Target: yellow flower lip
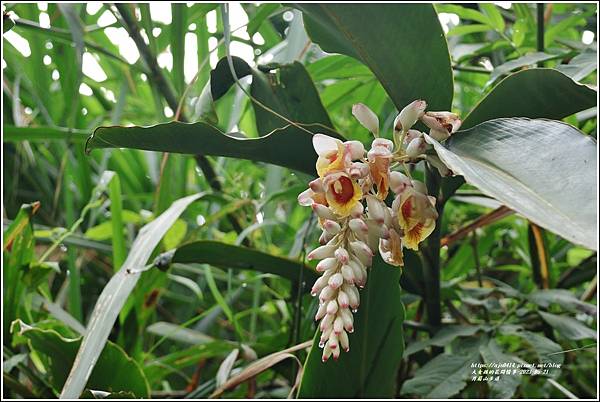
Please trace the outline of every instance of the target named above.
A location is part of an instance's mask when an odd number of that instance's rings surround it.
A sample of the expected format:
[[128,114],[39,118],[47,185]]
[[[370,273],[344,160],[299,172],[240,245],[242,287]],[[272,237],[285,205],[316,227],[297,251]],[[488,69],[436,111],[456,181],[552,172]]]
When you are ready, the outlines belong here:
[[338,215],[343,217],[349,215],[353,207],[359,202],[362,197],[362,191],[358,183],[353,180],[345,173],[340,172],[330,174],[325,178],[326,192],[326,198],[330,208]]
[[419,243],[428,237],[434,231],[437,216],[437,212],[429,199],[426,195],[417,191],[412,187],[408,187],[400,196],[400,202],[398,208],[398,223],[404,234],[403,240],[404,246],[410,249],[417,250]]

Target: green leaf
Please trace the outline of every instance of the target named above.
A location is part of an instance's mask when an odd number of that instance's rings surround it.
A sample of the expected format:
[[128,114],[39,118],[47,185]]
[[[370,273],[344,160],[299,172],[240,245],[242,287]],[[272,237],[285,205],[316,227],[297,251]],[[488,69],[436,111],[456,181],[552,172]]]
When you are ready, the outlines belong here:
[[467,381],[472,370],[470,367],[471,363],[480,361],[477,354],[473,354],[466,356],[458,355],[440,354],[416,371],[414,377],[406,381],[403,385],[402,390],[402,394],[418,395],[426,398],[445,399],[457,394],[467,385]]
[[[139,365],[132,359],[117,345],[109,341],[99,356],[96,364],[89,377],[87,385],[90,389],[112,392],[130,392],[139,398],[148,398],[150,391],[148,383]],[[27,339],[30,350],[43,356],[44,364],[52,386],[56,389],[60,389],[65,382],[68,372],[74,361],[77,351],[80,346],[82,338],[70,339],[64,337],[54,330],[48,329],[42,329],[27,325],[20,320],[16,320],[13,325],[13,330]]]
[[282,257],[275,256],[256,250],[240,246],[231,245],[214,241],[197,241],[179,247],[175,252],[171,261],[173,263],[201,263],[208,264],[225,269],[251,270],[273,274],[286,278],[292,281],[297,281],[299,276],[299,270],[304,268],[304,277],[306,281],[305,290],[309,290],[314,282],[317,278],[315,271],[299,262]]
[[533,332],[523,330],[519,327],[516,327],[512,325],[502,325],[499,330],[502,334],[518,336],[531,346],[532,351],[538,356],[538,361],[541,363],[551,363],[562,364],[564,360],[564,354],[561,346],[553,341],[543,336]]
[[574,293],[565,289],[545,289],[543,290],[538,290],[528,295],[528,299],[532,302],[544,308],[548,308],[552,304],[557,304],[567,311],[576,312],[582,312],[591,316],[596,317],[597,309],[595,305],[579,300]]
[[115,321],[127,299],[137,282],[149,257],[168,229],[188,205],[200,198],[204,194],[200,193],[180,199],[173,203],[171,207],[153,221],[142,228],[131,247],[131,251],[121,269],[111,278],[98,298],[87,327],[87,332],[84,337],[66,382],[61,393],[62,398],[77,398],[83,391],[89,376],[104,348]]
[[295,5],[303,11],[306,29],[313,41],[320,45],[323,50],[330,53],[339,53],[354,57],[368,66],[379,80],[399,110],[415,99],[423,99],[427,101],[430,110],[450,110],[453,93],[453,80],[449,54],[443,31],[433,6],[428,4],[379,4],[375,5],[355,4],[303,4]]
[[173,59],[173,72],[174,84],[177,94],[182,95],[185,86],[184,71],[185,34],[188,28],[187,19],[187,7],[185,4],[177,3],[173,3],[171,6],[172,22],[169,26],[170,30],[170,47]]
[[3,12],[3,20],[2,24],[3,28],[3,33],[5,33],[10,30],[15,26],[15,24],[9,13]]
[[404,343],[402,326],[404,319],[404,308],[400,300],[400,288],[398,284],[401,271],[397,268],[388,266],[377,256],[369,273],[367,285],[361,293],[361,306],[355,316],[355,332],[349,335],[350,352],[341,354],[338,361],[331,359],[324,364],[321,360],[322,350],[318,347],[319,333],[315,335],[313,345],[305,363],[304,372],[298,394],[298,398],[389,398],[395,396],[396,376],[398,367],[402,358]]
[[522,56],[495,67],[491,74],[488,82],[490,83],[496,80],[499,76],[505,75],[514,70],[521,67],[532,65],[541,61],[551,60],[555,58],[562,57],[562,55],[555,55],[542,52],[534,52]]
[[571,59],[568,64],[561,64],[555,67],[557,70],[568,76],[575,81],[581,81],[597,69],[597,62],[598,56],[597,52],[589,50],[591,51],[585,51]]
[[596,330],[590,328],[577,319],[567,316],[561,315],[557,315],[541,311],[538,311],[541,317],[561,335],[565,338],[569,340],[597,339],[597,335]]
[[88,131],[74,129],[54,127],[20,127],[9,125],[5,125],[3,128],[3,142],[36,141],[63,141],[81,143],[85,141],[89,135]]
[[438,12],[450,13],[458,15],[462,19],[469,20],[478,22],[482,24],[488,25],[492,25],[492,22],[488,16],[476,10],[453,4],[436,4],[435,7]]
[[[177,153],[225,156],[269,163],[294,169],[312,175],[316,174],[315,166],[316,156],[312,144],[312,135],[294,126],[288,126],[274,131],[260,138],[240,138],[241,134],[229,135],[206,123],[200,122],[189,124],[177,122],[171,122],[148,127],[121,127],[117,126],[97,128],[89,139],[86,145],[88,151],[97,148],[130,148]],[[303,127],[315,133],[325,131],[320,127],[312,125],[303,125]],[[341,138],[333,132],[325,132],[329,135]]]
[[166,322],[161,321],[151,324],[145,329],[150,333],[176,341],[188,344],[194,345],[208,343],[214,341],[213,338],[201,332],[174,324]]
[[595,169],[597,146],[594,139],[583,134],[572,126],[556,121],[515,118],[492,120],[467,130],[456,133],[443,145],[428,137],[440,157],[454,173],[462,175],[467,182],[479,188],[483,193],[496,199],[537,224],[575,243],[593,249],[597,248],[596,218],[597,214],[596,196],[597,174]]
[[492,27],[497,31],[502,33],[504,31],[505,25],[504,19],[502,15],[498,9],[494,4],[490,3],[479,3],[478,6],[482,11],[488,18],[490,22]]
[[249,22],[247,28],[248,35],[251,37],[258,31],[260,27],[268,18],[272,14],[282,6],[276,3],[265,3],[258,5],[256,13],[252,17]]
[[[490,397],[500,399],[507,399],[512,398],[521,382],[521,375],[518,371],[515,375],[499,375],[500,379],[497,381],[491,381],[488,383],[490,388]],[[518,363],[516,359],[509,355],[505,354],[497,343],[495,339],[491,339],[488,344],[481,347],[480,352],[484,362],[490,366],[493,364],[515,362],[513,363]]]
[[483,32],[489,31],[491,28],[490,26],[482,24],[470,24],[468,25],[459,25],[452,28],[448,31],[446,35],[447,37],[464,35],[472,33]]
[[468,326],[464,325],[451,325],[442,327],[432,338],[426,340],[414,342],[408,345],[403,356],[407,357],[432,345],[443,347],[448,345],[458,337],[465,337],[472,336],[479,331],[485,329],[479,325]]
[[552,69],[535,68],[514,73],[498,83],[475,107],[464,120],[462,128],[470,128],[485,121],[501,117],[516,117],[543,118],[559,120],[574,113],[590,108],[596,105],[597,92],[587,86],[578,84],[564,74]]

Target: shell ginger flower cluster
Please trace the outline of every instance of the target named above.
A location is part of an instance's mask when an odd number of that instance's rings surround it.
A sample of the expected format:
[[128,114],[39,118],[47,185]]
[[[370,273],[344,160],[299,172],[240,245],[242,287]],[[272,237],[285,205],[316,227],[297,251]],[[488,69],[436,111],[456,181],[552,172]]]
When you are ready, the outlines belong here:
[[[374,255],[378,252],[386,263],[396,266],[403,266],[403,247],[418,250],[419,244],[433,232],[438,215],[435,206],[435,198],[427,194],[426,185],[394,169],[405,168],[406,164],[426,160],[444,175],[452,174],[430,149],[424,133],[411,129],[419,119],[430,128],[429,136],[439,141],[446,139],[461,126],[457,115],[447,112],[426,112],[426,103],[418,99],[403,109],[394,121],[393,141],[379,137],[379,122],[377,116],[363,104],[354,105],[352,113],[375,137],[368,152],[361,142],[340,140],[321,134],[313,135],[313,147],[318,156],[316,168],[319,177],[309,183],[309,188],[298,196],[299,204],[312,207],[317,216],[322,233],[319,240],[321,245],[308,254],[308,260],[319,260],[315,270],[323,274],[316,280],[311,292],[320,302],[315,320],[320,321],[322,360],[326,361],[331,357],[337,360],[341,350],[349,351],[349,336],[354,330],[353,313],[357,313],[360,302],[360,290],[365,286]],[[389,207],[385,201],[393,193],[393,201]]]

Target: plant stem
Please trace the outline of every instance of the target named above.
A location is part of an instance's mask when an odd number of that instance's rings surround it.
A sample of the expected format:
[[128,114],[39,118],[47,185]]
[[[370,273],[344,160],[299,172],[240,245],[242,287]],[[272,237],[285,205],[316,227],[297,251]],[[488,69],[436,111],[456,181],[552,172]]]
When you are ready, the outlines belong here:
[[[544,29],[545,31],[544,24],[544,3],[537,3],[536,7],[537,15],[537,52],[544,52]],[[544,62],[538,62],[538,67],[544,67]]]

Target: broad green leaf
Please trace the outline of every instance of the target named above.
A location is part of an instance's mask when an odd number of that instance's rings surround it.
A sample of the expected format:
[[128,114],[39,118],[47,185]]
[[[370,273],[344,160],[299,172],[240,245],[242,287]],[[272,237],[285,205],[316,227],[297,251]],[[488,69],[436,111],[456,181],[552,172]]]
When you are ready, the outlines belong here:
[[315,336],[313,345],[305,363],[303,376],[298,394],[298,398],[389,398],[395,396],[396,378],[397,370],[401,360],[404,347],[403,332],[404,308],[400,300],[400,288],[398,283],[401,271],[384,263],[377,256],[369,273],[367,285],[361,293],[361,304],[354,320],[355,332],[349,335],[350,349],[348,353],[342,352],[337,362],[331,359],[325,363],[321,362],[322,351],[318,346],[319,332]]
[[504,32],[505,24],[504,19],[501,14],[496,5],[489,3],[479,3],[478,5],[481,10],[488,18],[492,26],[496,31],[500,32]]
[[248,35],[251,37],[256,33],[257,33],[260,27],[268,18],[272,14],[282,6],[276,3],[263,3],[258,6],[256,13],[252,17],[249,22],[247,28]]
[[185,38],[188,27],[187,20],[187,5],[179,3],[173,3],[171,6],[172,22],[169,27],[170,29],[170,48],[173,59],[173,71],[172,71],[176,93],[180,95],[182,94],[185,86],[184,73]]
[[585,78],[597,69],[597,65],[598,55],[596,51],[590,51],[585,51],[571,59],[568,64],[561,64],[555,67],[557,70],[568,76],[575,81],[580,81]]
[[416,395],[427,398],[444,399],[455,395],[465,387],[473,369],[470,367],[471,363],[480,361],[478,354],[473,354],[465,356],[459,355],[440,354],[416,371],[413,378],[406,381],[403,385],[401,394]]
[[427,101],[430,110],[446,110],[450,109],[453,93],[453,80],[449,54],[443,31],[433,6],[428,4],[310,4],[305,3],[295,6],[303,11],[305,24],[309,36],[325,51],[331,53],[339,53],[354,57],[368,66],[379,80],[399,110],[415,99],[423,99]]
[[286,278],[292,281],[297,281],[299,277],[299,270],[304,268],[304,277],[306,281],[305,290],[309,290],[317,277],[315,271],[299,262],[282,257],[275,256],[256,250],[240,246],[231,245],[214,241],[197,241],[179,247],[175,252],[171,261],[173,263],[203,263],[226,269],[251,270],[273,274]]
[[[91,389],[111,392],[130,391],[139,398],[148,398],[150,389],[143,372],[137,363],[132,359],[117,345],[109,341],[99,356],[96,364],[91,372],[87,385]],[[55,389],[60,389],[65,382],[69,369],[73,365],[77,351],[81,344],[82,337],[73,339],[65,338],[55,331],[50,329],[40,329],[17,320],[13,325],[13,330],[27,339],[30,350],[43,356],[46,369],[51,383]]]
[[516,117],[543,118],[559,120],[576,112],[590,108],[596,105],[597,92],[587,86],[578,84],[562,73],[552,69],[540,68],[533,68],[512,74],[497,84],[475,107],[464,120],[462,128],[470,128],[485,121],[502,117]]
[[503,75],[507,74],[516,69],[522,67],[532,65],[541,61],[551,60],[555,58],[562,57],[562,55],[558,55],[550,54],[542,52],[533,52],[509,61],[505,63],[495,67],[491,74],[488,82],[490,83],[494,81],[499,77]]
[[153,221],[142,228],[131,247],[131,251],[121,269],[111,278],[98,298],[87,327],[87,332],[84,336],[76,358],[61,393],[61,398],[77,398],[83,391],[89,378],[89,376],[104,348],[115,321],[127,299],[135,286],[152,252],[166,232],[188,205],[200,198],[204,194],[196,194],[181,199],[173,203],[171,207]]
[[462,175],[467,182],[479,188],[483,193],[496,199],[537,224],[575,243],[597,250],[597,235],[595,223],[597,216],[596,191],[597,185],[596,159],[597,145],[594,139],[583,134],[572,126],[556,121],[514,118],[510,119],[496,119],[455,134],[443,145],[427,136],[439,156],[454,173]]
[[455,14],[459,16],[462,19],[479,22],[479,23],[487,25],[492,25],[492,22],[489,17],[481,12],[474,9],[469,8],[454,4],[436,4],[435,7],[438,12],[441,12]]
[[460,36],[472,33],[485,32],[491,30],[490,26],[482,24],[470,24],[468,25],[459,25],[452,28],[448,31],[446,35],[447,37],[456,36]]
[[422,341],[414,342],[408,345],[403,356],[407,357],[432,345],[443,347],[448,345],[458,337],[465,337],[472,336],[479,331],[486,329],[479,325],[468,326],[464,325],[449,325],[441,328],[432,338]]
[[[290,168],[312,175],[316,174],[315,166],[316,156],[312,144],[312,135],[294,126],[288,126],[274,131],[260,138],[241,138],[239,134],[232,135],[226,134],[209,124],[201,122],[188,124],[177,122],[171,122],[148,127],[141,127],[137,126],[129,127],[99,127],[87,141],[87,150],[98,148],[132,148],[155,151],[191,154],[225,156],[269,163]],[[302,125],[306,129],[315,133],[324,131],[321,127],[313,125]],[[327,135],[338,136],[332,132],[327,132]]]
[[577,319],[563,315],[557,315],[541,311],[538,311],[541,317],[561,335],[565,338],[569,340],[597,339],[597,333],[595,329],[590,328]]
[[174,324],[166,322],[160,321],[150,325],[145,329],[150,333],[155,334],[159,336],[168,338],[172,340],[192,345],[208,343],[214,341],[213,338],[201,332]]
[[561,346],[558,344],[542,335],[532,332],[523,330],[519,327],[515,328],[515,326],[509,325],[502,325],[500,328],[500,333],[510,335],[515,335],[524,340],[527,344],[531,346],[532,351],[537,355],[540,363],[551,363],[562,364],[564,360],[564,354]]
[[[489,381],[490,394],[490,398],[507,399],[512,398],[521,382],[521,374],[517,372],[515,375],[499,375],[499,381]],[[491,339],[488,344],[481,347],[480,352],[484,362],[492,367],[492,364],[507,363],[517,363],[517,360],[513,357],[503,352],[495,339]]]

